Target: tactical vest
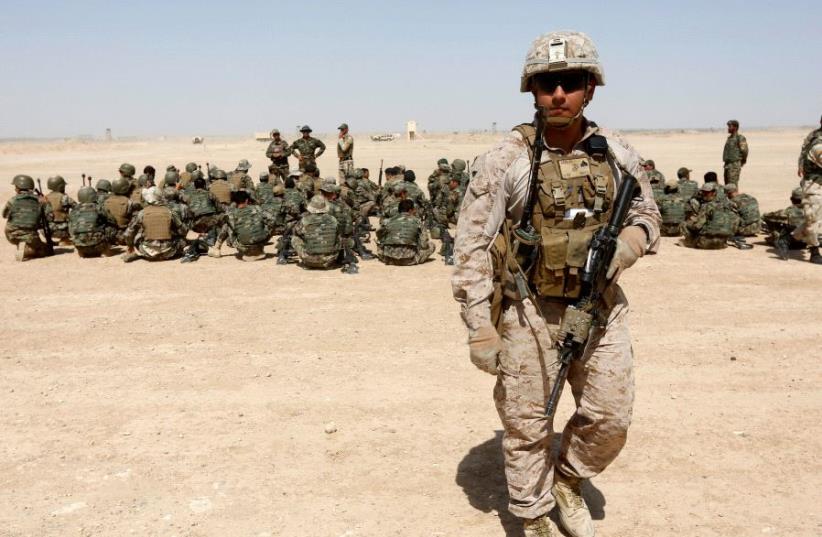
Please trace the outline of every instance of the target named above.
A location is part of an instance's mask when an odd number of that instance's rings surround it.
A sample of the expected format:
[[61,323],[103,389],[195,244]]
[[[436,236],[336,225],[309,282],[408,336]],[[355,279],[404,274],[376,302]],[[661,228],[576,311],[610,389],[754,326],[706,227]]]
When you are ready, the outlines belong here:
[[657,201],[657,205],[659,205],[658,199],[659,201],[665,194],[663,185],[659,183],[656,183],[651,186],[653,198]]
[[353,224],[352,217],[348,208],[345,204],[338,200],[329,202],[329,212],[338,222],[340,232],[345,238],[353,234]]
[[288,156],[285,151],[286,143],[280,143],[272,142],[269,147],[269,158],[270,158],[275,160],[285,158]]
[[231,202],[231,187],[227,181],[223,180],[216,180],[209,185],[209,189],[219,203],[228,204]]
[[142,189],[136,181],[130,178],[132,184],[129,198],[135,204],[141,205],[143,201],[142,196]]
[[679,224],[685,221],[685,203],[682,199],[675,195],[665,195],[658,201],[658,205],[661,215],[663,224]]
[[309,214],[304,217],[302,221],[302,225],[304,232],[304,247],[306,255],[321,256],[336,254],[340,249],[338,229],[338,223],[334,217],[326,213],[324,214]]
[[684,200],[688,200],[692,198],[697,194],[699,187],[697,182],[689,180],[678,180],[678,190],[679,194]]
[[270,202],[264,205],[265,209],[273,216],[275,223],[275,227],[278,228],[283,225],[285,220],[285,216],[283,213],[284,200],[282,196],[274,196]]
[[304,198],[298,190],[292,189],[286,189],[284,193],[283,202],[286,214],[295,217],[299,217],[302,212],[301,208],[302,208]]
[[192,181],[192,176],[191,172],[185,171],[180,174],[178,183],[181,189],[186,189]]
[[143,210],[143,235],[146,240],[170,240],[172,237],[172,215],[169,207],[154,205],[150,205]]
[[36,230],[40,221],[41,213],[41,206],[38,198],[30,194],[19,194],[14,197],[8,221],[20,230]]
[[84,203],[73,209],[70,216],[69,227],[69,231],[72,236],[86,234],[98,231],[98,221],[99,215],[96,204],[92,203]]
[[740,222],[740,226],[747,226],[760,220],[760,214],[757,200],[751,196],[746,194],[742,194],[733,199],[738,210],[741,221]]
[[266,242],[269,238],[269,234],[258,208],[247,206],[236,210],[233,217],[236,227],[235,231],[239,242],[244,245],[254,245]]
[[266,183],[262,182],[257,185],[256,192],[256,198],[258,203],[262,205],[270,204],[274,197],[273,190],[273,185],[270,183]]
[[53,214],[53,221],[57,223],[61,223],[66,221],[68,217],[68,213],[66,212],[62,202],[64,194],[62,193],[52,191],[46,197],[51,206]]
[[[541,297],[577,298],[581,290],[579,276],[587,257],[589,244],[595,232],[604,226],[610,217],[615,190],[615,179],[608,160],[607,147],[604,137],[596,135],[586,140],[587,154],[564,155],[545,149],[550,159],[540,165],[538,177],[539,183],[538,193],[532,216],[534,228],[540,232],[541,239],[537,249],[537,261],[530,275],[531,284]],[[522,135],[531,154],[536,133],[532,124],[524,124],[513,129]]]
[[188,204],[192,214],[195,218],[208,215],[215,214],[217,210],[212,200],[209,192],[203,189],[195,189],[188,194]]
[[733,235],[734,231],[734,215],[732,210],[728,207],[722,204],[714,202],[714,207],[711,212],[710,217],[706,222],[702,229],[700,234],[712,237],[727,238]]
[[[337,155],[340,160],[351,160],[353,156],[354,143],[353,139],[349,136],[345,136],[344,138],[338,141],[337,146]],[[351,144],[349,148],[344,152],[340,146],[340,142],[345,142],[350,140]]]
[[104,202],[104,207],[114,218],[119,229],[124,229],[129,223],[128,205],[130,200],[126,196],[113,194]]
[[230,176],[228,180],[229,184],[234,187],[234,190],[243,190],[243,180],[246,175],[244,172],[238,171],[234,171]]
[[418,219],[407,215],[400,215],[386,221],[384,225],[383,237],[381,241],[384,246],[404,246],[416,248],[418,244],[418,239],[421,229],[421,227]]

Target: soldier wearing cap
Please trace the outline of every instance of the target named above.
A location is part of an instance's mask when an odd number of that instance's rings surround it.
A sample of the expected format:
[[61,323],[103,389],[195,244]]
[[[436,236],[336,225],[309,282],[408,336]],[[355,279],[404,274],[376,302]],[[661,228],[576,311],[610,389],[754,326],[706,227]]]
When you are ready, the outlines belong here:
[[235,170],[230,173],[228,177],[228,181],[231,186],[233,191],[245,190],[250,196],[254,191],[254,182],[248,174],[251,165],[248,160],[242,158],[239,162]]
[[765,213],[763,217],[764,226],[767,231],[766,243],[774,246],[783,259],[788,259],[788,250],[805,248],[805,243],[792,237],[792,232],[804,223],[804,214],[802,206],[803,193],[801,187],[797,187],[791,193],[790,199],[791,205],[781,210]]
[[677,172],[678,192],[680,196],[686,202],[697,195],[699,190],[699,186],[697,182],[690,179],[690,174],[691,170],[685,167],[680,167]]
[[[583,481],[599,474],[614,460],[624,446],[631,418],[634,389],[631,340],[627,324],[628,302],[615,280],[659,241],[659,214],[637,152],[626,142],[588,120],[583,113],[598,87],[604,85],[603,69],[593,42],[580,32],[554,32],[537,37],[526,56],[519,90],[532,94],[540,122],[525,123],[475,161],[470,187],[461,206],[457,227],[452,288],[468,330],[469,357],[478,368],[497,377],[494,399],[504,430],[502,442],[511,513],[523,519],[525,537],[559,535],[547,514],[557,505],[560,523],[575,537],[592,537],[595,529],[580,489]],[[643,194],[632,199],[608,274],[609,282],[602,305],[603,323],[593,329],[583,358],[572,362],[568,378],[573,390],[575,413],[565,425],[557,457],[552,454],[553,424],[544,409],[558,371],[557,350],[551,334],[557,329],[569,302],[580,293],[575,277],[579,263],[570,252],[585,252],[591,236],[608,221],[611,203],[626,172],[639,178]],[[523,287],[500,285],[501,281],[514,281],[511,265],[502,262],[514,241],[508,230],[521,220],[528,189],[533,145],[539,135],[545,144],[537,180],[554,188],[540,190],[533,216],[542,237],[537,243],[537,260]],[[577,220],[574,234],[562,215],[572,207],[589,216]],[[536,125],[545,125],[543,132],[537,132]],[[522,288],[532,291],[520,296]]]
[[746,163],[748,156],[749,148],[745,137],[738,132],[739,128],[739,121],[732,119],[727,122],[727,127],[728,137],[726,140],[723,151],[724,173],[724,182],[726,185],[731,183],[738,184],[740,177],[741,169]]
[[341,184],[346,175],[350,174],[354,168],[353,154],[354,146],[354,138],[350,135],[347,123],[342,123],[338,128],[339,131],[337,147],[337,154],[339,161],[339,167],[338,178]]
[[440,158],[437,162],[437,168],[429,175],[427,186],[430,200],[435,200],[449,180],[452,170],[446,158]]
[[45,198],[36,196],[34,189],[34,180],[28,175],[18,175],[13,178],[12,183],[15,188],[15,195],[5,204],[2,215],[7,221],[4,229],[7,240],[17,248],[15,256],[16,261],[48,256],[48,246],[40,237],[38,230],[44,229],[43,224],[47,222],[52,207]]
[[302,137],[294,142],[291,146],[291,154],[299,159],[299,167],[300,171],[305,171],[306,164],[312,164],[316,166],[316,159],[320,157],[325,151],[326,147],[324,143],[318,139],[311,137],[312,130],[308,125],[304,125],[300,130]]
[[269,167],[269,174],[279,178],[279,182],[271,178],[269,180],[273,185],[280,184],[287,178],[289,170],[288,156],[292,152],[286,140],[282,139],[279,129],[272,129],[271,134],[272,139],[266,151],[266,157],[272,161]]
[[664,175],[656,169],[654,160],[649,159],[644,162],[643,167],[645,171],[652,188],[652,190],[655,199],[664,193],[665,179]]
[[726,248],[728,240],[735,235],[739,222],[739,218],[726,199],[722,200],[717,197],[717,185],[713,182],[706,182],[701,186],[699,195],[701,202],[696,210],[686,221],[684,227],[686,233],[684,243],[687,246],[699,249],[722,249]]

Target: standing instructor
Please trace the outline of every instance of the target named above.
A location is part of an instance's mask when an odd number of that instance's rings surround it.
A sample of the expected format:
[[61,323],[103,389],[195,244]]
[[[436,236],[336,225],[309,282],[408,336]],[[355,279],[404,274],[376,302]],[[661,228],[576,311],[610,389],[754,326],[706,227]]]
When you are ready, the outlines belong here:
[[[556,504],[560,522],[573,537],[595,535],[590,513],[581,495],[581,482],[602,472],[624,447],[631,418],[634,388],[631,341],[626,318],[629,304],[615,280],[658,242],[660,217],[636,151],[620,138],[600,128],[582,114],[599,86],[604,86],[603,69],[593,42],[584,33],[563,31],[542,35],[534,41],[525,59],[520,90],[532,94],[542,121],[518,125],[509,136],[476,160],[458,221],[452,289],[469,332],[470,359],[478,368],[498,377],[493,396],[504,428],[503,447],[511,513],[522,518],[526,537],[559,535],[547,515]],[[554,460],[551,451],[553,420],[545,416],[545,406],[558,371],[556,342],[551,339],[567,307],[580,293],[578,276],[592,235],[608,221],[616,191],[626,173],[639,177],[643,193],[632,200],[609,272],[612,280],[605,294],[598,325],[592,332],[581,360],[573,360],[568,377],[577,410],[564,428],[559,456]],[[539,189],[532,216],[538,234],[536,261],[516,286],[513,274],[519,272],[510,231],[520,221],[525,208],[535,137],[541,136],[545,146],[538,169]],[[541,133],[535,131],[538,123],[546,125]]]

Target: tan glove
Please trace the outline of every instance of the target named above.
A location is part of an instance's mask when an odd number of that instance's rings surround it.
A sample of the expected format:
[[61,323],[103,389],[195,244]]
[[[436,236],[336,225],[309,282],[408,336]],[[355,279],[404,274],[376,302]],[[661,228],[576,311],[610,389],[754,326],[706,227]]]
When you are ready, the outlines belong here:
[[628,226],[621,231],[617,239],[617,244],[614,256],[609,266],[605,277],[615,283],[618,280],[624,270],[634,265],[638,258],[644,255],[647,245],[647,235],[643,228],[636,226]]
[[497,375],[497,371],[498,356],[501,351],[501,341],[498,333],[494,327],[490,325],[484,325],[471,333],[468,340],[471,362],[479,369],[493,375]]

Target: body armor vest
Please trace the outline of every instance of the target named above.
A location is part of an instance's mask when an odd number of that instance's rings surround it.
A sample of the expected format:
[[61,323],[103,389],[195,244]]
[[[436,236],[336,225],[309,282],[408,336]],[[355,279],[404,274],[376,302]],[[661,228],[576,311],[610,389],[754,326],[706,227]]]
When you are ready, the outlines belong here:
[[401,215],[390,219],[385,222],[383,235],[382,244],[386,246],[404,246],[416,248],[418,243],[418,238],[421,231],[421,226],[419,220],[413,217],[406,215]]
[[186,189],[192,181],[192,176],[191,172],[185,171],[180,174],[178,184],[181,189]]
[[812,181],[822,185],[822,168],[810,160],[808,156],[811,148],[818,143],[822,143],[822,131],[807,145],[807,149],[803,152],[802,159],[803,179],[806,181]]
[[285,213],[294,217],[299,217],[301,214],[301,208],[304,199],[302,195],[298,190],[292,189],[286,189],[284,193],[283,202],[285,209]]
[[231,200],[231,188],[228,182],[224,180],[215,180],[209,187],[209,189],[212,193],[219,203],[228,204]]
[[757,200],[751,196],[746,194],[741,194],[734,199],[734,203],[736,204],[740,218],[740,226],[747,226],[760,220],[760,214]]
[[324,214],[309,214],[304,217],[302,223],[304,234],[305,253],[309,255],[322,256],[336,254],[340,249],[338,229],[338,224],[335,218],[329,214]]
[[270,183],[266,183],[262,182],[258,184],[256,190],[256,194],[257,202],[262,205],[266,205],[271,203],[274,197],[273,190],[273,185]]
[[30,194],[19,194],[14,199],[8,221],[20,230],[36,230],[40,221],[41,207],[38,198]]
[[61,223],[67,220],[68,215],[63,206],[62,202],[64,194],[59,192],[50,192],[46,197],[51,206],[53,214],[53,221],[57,223]]
[[701,231],[701,235],[704,235],[712,237],[727,238],[733,235],[734,231],[734,214],[730,208],[722,204],[714,202],[715,204],[709,218],[706,222]]
[[129,223],[129,216],[128,211],[129,199],[122,195],[113,194],[104,201],[104,207],[114,218],[119,229],[124,229]]
[[[615,179],[608,160],[607,147],[604,137],[596,135],[588,138],[586,154],[562,155],[545,148],[550,159],[539,166],[537,198],[532,215],[534,228],[540,232],[541,238],[537,247],[537,260],[530,274],[531,284],[540,296],[572,299],[578,297],[581,290],[579,276],[586,260],[590,242],[595,232],[604,226],[610,217],[615,190]],[[514,128],[525,138],[530,157],[535,137],[535,128],[529,123]]]
[[72,235],[81,235],[98,231],[98,221],[99,215],[96,204],[84,203],[72,210],[69,223],[69,230]]
[[142,199],[142,189],[136,181],[132,178],[133,179],[129,179],[132,184],[129,198],[133,203],[138,204],[142,204],[143,200]]
[[678,190],[680,197],[685,200],[688,200],[692,198],[697,194],[699,187],[697,182],[689,180],[680,180],[678,183]]
[[266,242],[269,238],[269,234],[258,208],[247,206],[242,208],[236,209],[234,216],[236,227],[237,240],[244,245],[254,245]]
[[189,203],[188,204],[192,214],[195,218],[208,215],[215,214],[217,210],[213,203],[209,192],[203,189],[195,189],[188,194]]
[[658,202],[659,209],[661,214],[663,224],[679,224],[685,221],[685,203],[679,196],[673,195],[669,196],[665,194]]
[[234,171],[230,176],[228,180],[229,184],[234,187],[234,190],[241,190],[243,187],[243,181],[242,181],[246,174],[239,171]]
[[172,237],[172,215],[170,209],[164,206],[151,205],[143,209],[143,235],[146,240],[170,240]]

